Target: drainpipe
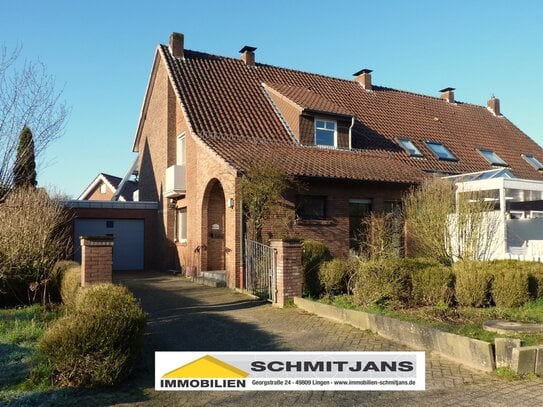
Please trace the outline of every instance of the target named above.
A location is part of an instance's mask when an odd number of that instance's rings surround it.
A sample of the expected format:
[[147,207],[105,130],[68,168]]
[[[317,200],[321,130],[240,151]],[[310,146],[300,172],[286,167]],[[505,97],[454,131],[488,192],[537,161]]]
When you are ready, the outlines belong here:
[[349,128],[349,150],[352,150],[352,130],[354,126],[355,121],[355,117],[353,116],[352,115],[351,126]]

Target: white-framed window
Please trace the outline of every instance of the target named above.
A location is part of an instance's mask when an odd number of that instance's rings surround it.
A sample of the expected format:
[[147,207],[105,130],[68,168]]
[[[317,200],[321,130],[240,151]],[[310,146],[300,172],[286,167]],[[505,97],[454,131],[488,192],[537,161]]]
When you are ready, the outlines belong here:
[[185,142],[186,140],[184,132],[177,137],[176,150],[176,164],[179,165],[185,165],[186,161],[186,153]]
[[315,118],[314,135],[315,145],[322,146],[337,147],[337,125],[336,121],[327,120]]
[[533,219],[539,218],[543,218],[543,211],[530,211],[530,218]]
[[100,186],[100,192],[101,194],[105,194],[107,190],[107,187],[105,183],[102,183]]
[[186,242],[187,238],[187,210],[186,208],[182,208],[177,210],[177,214],[176,237],[176,241],[179,242]]

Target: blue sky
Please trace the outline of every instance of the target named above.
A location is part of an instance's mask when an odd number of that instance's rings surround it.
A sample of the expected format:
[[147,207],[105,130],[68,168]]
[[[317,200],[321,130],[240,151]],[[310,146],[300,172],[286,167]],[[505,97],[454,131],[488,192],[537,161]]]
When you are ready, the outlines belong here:
[[238,58],[238,50],[244,45],[257,46],[256,57],[259,62],[345,78],[362,68],[374,69],[373,80],[375,84],[437,96],[439,89],[449,86],[456,88],[456,100],[483,105],[493,93],[500,98],[502,113],[537,142],[543,145],[543,51],[543,3],[535,0],[514,2],[501,0],[455,1],[385,0],[376,2],[300,0],[246,1],[159,1],[22,1],[0,0],[0,42],[11,48],[22,44],[24,59],[44,61],[72,111],[63,137],[50,146],[40,159],[38,181],[43,186],[54,186],[75,198],[100,171],[123,177],[135,157],[131,147],[156,45],[166,43],[172,30],[185,33],[185,48]]

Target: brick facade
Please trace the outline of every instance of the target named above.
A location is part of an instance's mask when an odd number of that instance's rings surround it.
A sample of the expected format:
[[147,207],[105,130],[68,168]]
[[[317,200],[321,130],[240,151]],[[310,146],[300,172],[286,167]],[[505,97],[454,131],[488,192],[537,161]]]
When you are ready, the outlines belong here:
[[105,237],[82,237],[80,240],[82,250],[81,267],[81,286],[84,287],[88,285],[103,283],[112,283],[113,247],[113,239]]
[[[86,199],[89,200],[99,200],[110,201],[114,195],[114,193],[108,185],[103,182],[101,182],[91,191]],[[101,191],[101,186],[105,184],[105,191],[103,194]]]

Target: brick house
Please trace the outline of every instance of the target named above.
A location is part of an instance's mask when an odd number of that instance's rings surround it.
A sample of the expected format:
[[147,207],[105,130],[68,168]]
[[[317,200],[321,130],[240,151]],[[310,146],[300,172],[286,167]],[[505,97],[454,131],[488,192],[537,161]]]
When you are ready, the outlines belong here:
[[[131,180],[127,180],[123,183],[123,178],[118,177],[104,173],[100,173],[81,194],[76,200],[89,200],[110,201],[117,194],[119,201],[132,201],[137,200],[138,182]],[[119,192],[119,186],[121,189]]]
[[[253,164],[265,161],[277,166],[302,180],[306,186],[303,191],[294,191],[285,197],[285,216],[297,219],[290,232],[296,236],[323,241],[337,257],[348,255],[350,237],[363,216],[370,211],[392,211],[398,206],[402,195],[408,188],[433,174],[450,175],[506,167],[518,177],[543,180],[543,174],[530,163],[530,157],[543,161],[543,150],[532,140],[501,114],[499,99],[492,97],[486,107],[456,101],[453,88],[443,89],[439,98],[373,85],[370,70],[364,69],[354,73],[353,81],[256,63],[254,47],[244,46],[238,59],[185,50],[183,34],[173,33],[168,44],[157,47],[132,150],[139,153],[139,200],[159,202],[159,218],[157,258],[161,259],[161,267],[195,266],[198,270],[226,270],[228,286],[240,286],[243,229],[240,196],[240,176]],[[267,238],[282,237],[273,229],[268,229]]]

